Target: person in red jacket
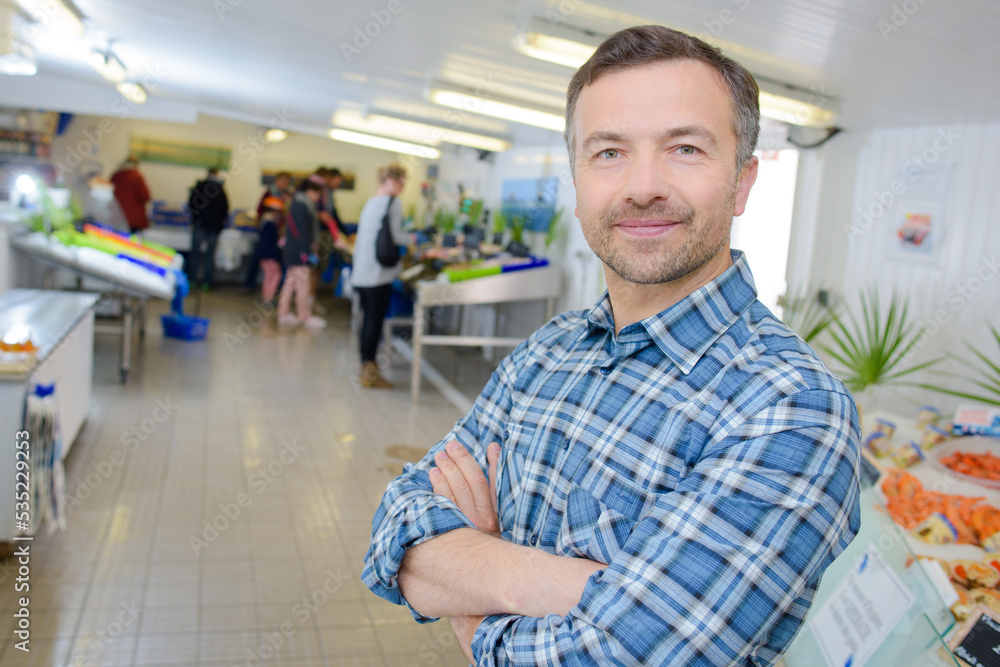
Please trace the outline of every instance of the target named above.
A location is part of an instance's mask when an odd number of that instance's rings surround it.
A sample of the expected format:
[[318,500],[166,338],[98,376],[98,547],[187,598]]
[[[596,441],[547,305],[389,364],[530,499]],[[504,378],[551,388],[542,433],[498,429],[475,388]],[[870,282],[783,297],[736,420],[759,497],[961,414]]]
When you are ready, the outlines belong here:
[[146,210],[146,206],[151,197],[147,184],[138,169],[138,161],[130,155],[111,178],[114,189],[114,195],[132,233],[137,233],[149,227],[149,220]]

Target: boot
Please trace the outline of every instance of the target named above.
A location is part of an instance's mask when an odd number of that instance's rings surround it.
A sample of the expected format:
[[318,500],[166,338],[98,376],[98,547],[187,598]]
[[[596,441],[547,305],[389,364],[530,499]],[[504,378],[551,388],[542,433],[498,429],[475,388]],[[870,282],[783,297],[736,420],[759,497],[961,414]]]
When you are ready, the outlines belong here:
[[381,376],[378,366],[375,362],[364,362],[359,375],[359,379],[362,386],[368,388],[392,388],[393,384],[388,381]]

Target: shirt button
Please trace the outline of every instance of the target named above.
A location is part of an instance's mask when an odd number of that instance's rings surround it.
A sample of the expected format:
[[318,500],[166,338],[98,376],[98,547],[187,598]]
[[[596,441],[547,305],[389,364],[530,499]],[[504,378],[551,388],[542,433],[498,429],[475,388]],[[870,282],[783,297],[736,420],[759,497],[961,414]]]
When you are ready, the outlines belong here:
[[534,547],[537,543],[537,535],[532,535],[530,539],[530,544]]
[[610,374],[612,368],[608,367],[601,367],[600,371],[602,375],[606,376]]
[[505,430],[503,436],[504,441],[508,441],[510,437],[509,431]]

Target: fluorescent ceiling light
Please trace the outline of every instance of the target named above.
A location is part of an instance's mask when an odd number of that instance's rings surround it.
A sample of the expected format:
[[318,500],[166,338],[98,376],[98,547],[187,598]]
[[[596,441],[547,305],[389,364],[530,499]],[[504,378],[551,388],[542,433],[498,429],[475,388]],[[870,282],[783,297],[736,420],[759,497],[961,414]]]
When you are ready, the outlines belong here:
[[533,19],[514,35],[513,46],[518,52],[539,59],[577,69],[585,63],[595,51],[602,37],[593,33],[564,25],[556,25],[550,22]]
[[0,74],[17,75],[32,75],[36,73],[35,55],[31,46],[22,39],[23,25],[26,18],[18,7],[4,0],[0,0]]
[[434,148],[406,142],[336,128],[329,131],[329,137],[334,140],[381,149],[398,153],[411,155],[432,160],[440,157],[440,151]]
[[115,85],[118,92],[126,99],[137,104],[142,104],[146,102],[148,98],[147,90],[142,85],[131,82],[122,82]]
[[555,113],[530,108],[518,104],[491,99],[471,92],[461,92],[439,88],[435,88],[430,91],[429,98],[432,102],[445,106],[461,110],[485,115],[562,132],[565,128],[564,116]]
[[[598,46],[595,41],[599,36],[567,26],[549,26],[539,20],[532,20],[528,26],[516,34],[513,43],[516,50],[529,56],[575,68],[582,66]],[[833,102],[828,96],[812,93],[781,83],[759,78],[761,114],[766,117],[799,126],[827,128],[833,125],[837,115]]]
[[365,132],[373,133],[435,146],[439,145],[442,141],[495,152],[507,151],[511,146],[511,142],[503,139],[456,130],[376,113],[366,115],[358,111],[344,109],[336,111],[333,117],[333,124],[338,127]]
[[827,95],[803,90],[758,77],[757,81],[760,89],[760,108],[763,116],[799,126],[825,128],[832,127],[837,117],[834,101]]
[[265,132],[264,137],[267,142],[272,143],[278,143],[285,140],[288,136],[288,132],[279,128],[270,128]]
[[23,76],[31,76],[37,73],[34,51],[28,44],[10,35],[0,35],[0,74]]
[[70,0],[17,0],[18,4],[39,24],[45,28],[51,28],[54,32],[79,36],[85,32],[85,28],[82,22],[83,15]]
[[88,62],[107,80],[114,83],[122,83],[128,74],[122,62],[113,52],[109,51],[103,52],[95,49],[88,55]]

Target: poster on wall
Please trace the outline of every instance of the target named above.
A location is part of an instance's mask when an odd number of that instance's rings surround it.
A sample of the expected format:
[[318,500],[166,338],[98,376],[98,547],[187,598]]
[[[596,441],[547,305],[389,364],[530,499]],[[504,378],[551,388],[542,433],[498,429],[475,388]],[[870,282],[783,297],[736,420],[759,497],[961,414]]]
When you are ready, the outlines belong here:
[[947,204],[947,193],[951,170],[950,166],[936,166],[922,169],[907,175],[910,181],[893,206],[890,219],[890,236],[887,254],[892,261],[917,263],[930,266],[939,266],[946,230],[944,217]]
[[502,182],[502,209],[508,217],[515,215],[524,215],[527,220],[527,229],[534,232],[544,232],[548,231],[549,222],[555,214],[558,197],[559,181],[557,177],[533,179],[507,179]]

